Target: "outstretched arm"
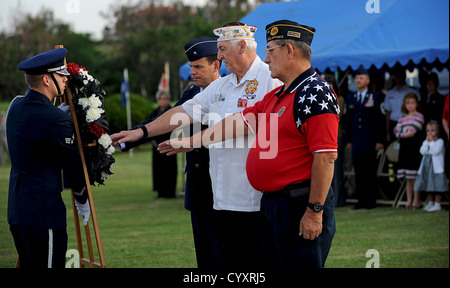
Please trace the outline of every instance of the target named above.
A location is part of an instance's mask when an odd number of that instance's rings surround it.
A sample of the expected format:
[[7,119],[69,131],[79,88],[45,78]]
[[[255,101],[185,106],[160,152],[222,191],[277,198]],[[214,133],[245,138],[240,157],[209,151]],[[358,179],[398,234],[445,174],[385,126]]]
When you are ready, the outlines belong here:
[[158,146],[158,150],[161,153],[167,153],[168,156],[181,152],[186,152],[188,149],[201,147],[220,142],[230,139],[248,135],[248,127],[242,117],[240,111],[229,116],[212,126],[188,138],[176,138],[163,142]]
[[[145,125],[148,133],[148,137],[156,136],[168,133],[179,127],[180,127],[180,122],[184,121],[176,121],[176,120],[181,118],[188,119],[187,123],[182,123],[181,122],[182,126],[188,125],[194,121],[185,111],[182,106],[178,106],[171,109],[162,115],[154,121],[149,123]],[[135,129],[137,130],[124,131],[111,135],[111,139],[113,143],[113,146],[117,146],[122,143],[129,142],[134,142],[143,138],[144,134],[143,129]],[[175,116],[181,116],[175,118],[172,118]],[[170,121],[174,119],[175,121]]]

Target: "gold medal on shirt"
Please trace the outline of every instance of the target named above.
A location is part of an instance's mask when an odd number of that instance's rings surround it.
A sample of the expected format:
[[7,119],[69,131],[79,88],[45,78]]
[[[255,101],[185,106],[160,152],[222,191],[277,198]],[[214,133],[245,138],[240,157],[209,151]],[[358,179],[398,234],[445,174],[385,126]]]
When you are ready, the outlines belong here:
[[246,88],[245,91],[246,94],[254,94],[256,92],[258,84],[258,81],[257,80],[253,80],[248,83]]

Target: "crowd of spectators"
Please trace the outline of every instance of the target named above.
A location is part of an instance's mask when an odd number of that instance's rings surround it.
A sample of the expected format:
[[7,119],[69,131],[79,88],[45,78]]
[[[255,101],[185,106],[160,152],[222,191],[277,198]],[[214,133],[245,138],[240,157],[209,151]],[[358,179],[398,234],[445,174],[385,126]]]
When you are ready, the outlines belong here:
[[[380,199],[379,190],[388,189],[396,190],[393,183],[391,187],[384,185],[382,188],[376,178],[381,156],[390,145],[395,145],[399,161],[388,163],[386,169],[390,169],[399,180],[405,181],[406,199],[404,209],[423,209],[430,212],[442,209],[440,205],[433,205],[440,202],[444,193],[448,192],[448,157],[449,153],[448,92],[443,95],[439,89],[440,81],[437,73],[419,69],[419,87],[415,88],[407,85],[406,68],[396,64],[389,72],[390,77],[386,79],[380,71],[368,71],[361,66],[354,74],[356,92],[350,92],[345,81],[338,87],[333,75],[325,75],[325,79],[334,87],[338,95],[341,108],[339,138],[339,160],[335,165],[335,175],[333,181],[337,206],[345,206],[349,198],[356,198],[357,202],[353,209],[371,209],[376,207],[376,199]],[[433,174],[443,174],[443,183],[438,187],[427,187],[424,183],[435,183]],[[416,185],[416,178],[420,179],[420,185]],[[432,149],[440,150],[432,155]],[[393,193],[383,193],[388,196]],[[437,146],[442,148],[428,148]],[[344,177],[349,174],[353,177]],[[436,188],[440,191],[431,191]]]

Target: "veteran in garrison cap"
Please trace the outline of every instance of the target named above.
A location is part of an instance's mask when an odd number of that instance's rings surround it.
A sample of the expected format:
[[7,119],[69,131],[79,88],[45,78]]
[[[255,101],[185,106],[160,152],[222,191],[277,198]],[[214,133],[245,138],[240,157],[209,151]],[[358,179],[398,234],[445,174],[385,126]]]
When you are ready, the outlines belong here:
[[63,170],[75,197],[78,210],[84,211],[85,222],[89,216],[89,210],[81,160],[74,142],[74,130],[70,116],[52,104],[54,98],[61,95],[64,91],[68,73],[65,68],[64,59],[68,50],[61,48],[40,54],[26,60],[19,64],[18,68],[25,72],[25,80],[29,90],[25,96],[17,96],[11,103],[7,114],[6,125],[8,146],[12,165],[10,175],[7,218],[20,260],[20,267],[27,268],[65,268],[65,254],[67,249],[66,210],[61,195],[63,189],[61,171]]
[[257,123],[270,121],[260,115],[277,115],[277,153],[273,158],[263,159],[258,155],[266,149],[259,142],[259,134],[247,158],[247,177],[254,188],[264,192],[261,201],[262,210],[265,214],[269,232],[275,247],[272,262],[277,268],[315,268],[324,267],[335,231],[334,198],[331,183],[334,171],[334,162],[337,157],[337,142],[339,115],[339,107],[337,97],[329,84],[311,66],[311,44],[316,30],[312,27],[300,24],[290,20],[280,20],[266,25],[267,50],[264,62],[268,64],[272,77],[281,80],[285,85],[268,93],[261,102],[242,111],[243,120],[258,133],[273,133]]

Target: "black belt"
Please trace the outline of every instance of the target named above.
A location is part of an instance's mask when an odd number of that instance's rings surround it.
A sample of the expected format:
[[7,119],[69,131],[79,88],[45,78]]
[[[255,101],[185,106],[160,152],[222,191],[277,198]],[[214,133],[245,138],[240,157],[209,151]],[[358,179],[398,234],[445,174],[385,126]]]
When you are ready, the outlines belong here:
[[310,180],[306,180],[306,181],[296,184],[289,185],[283,189],[278,191],[272,192],[264,192],[264,196],[265,195],[269,197],[284,197],[295,198],[307,195],[309,195],[310,189]]

